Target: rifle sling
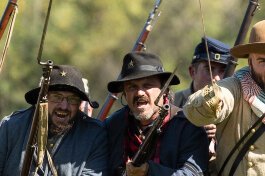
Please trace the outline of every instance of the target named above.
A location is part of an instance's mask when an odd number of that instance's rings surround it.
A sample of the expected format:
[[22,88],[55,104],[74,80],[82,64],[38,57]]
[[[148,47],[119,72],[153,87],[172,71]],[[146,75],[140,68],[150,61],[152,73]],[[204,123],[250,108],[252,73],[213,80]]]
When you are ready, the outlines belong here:
[[229,173],[229,176],[233,176],[240,162],[243,158],[246,153],[249,149],[250,146],[262,135],[265,130],[265,125],[263,122],[260,127],[257,130],[249,139],[241,149],[238,154],[233,164]]
[[[221,175],[228,162],[231,158],[235,152],[244,141],[249,135],[253,129],[254,129],[261,123],[263,118],[264,118],[265,114],[263,114],[253,125],[240,139],[233,148],[230,152],[223,164],[219,172],[218,171],[218,176],[222,176]],[[253,136],[257,133],[256,131],[255,134]],[[243,147],[244,149],[244,146]]]
[[58,176],[58,174],[55,166],[51,156],[48,150],[46,150],[48,162],[49,164],[49,166],[53,175],[54,176]]

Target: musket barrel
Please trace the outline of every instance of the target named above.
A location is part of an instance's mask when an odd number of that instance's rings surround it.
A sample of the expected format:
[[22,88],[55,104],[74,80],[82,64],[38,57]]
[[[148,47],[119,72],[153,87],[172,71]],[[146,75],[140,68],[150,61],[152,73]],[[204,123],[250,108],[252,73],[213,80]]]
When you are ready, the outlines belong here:
[[[244,41],[249,28],[250,24],[255,13],[254,13],[259,5],[258,0],[250,0],[244,17],[235,42],[234,45],[234,46],[237,45],[242,44]],[[237,63],[238,59],[231,56],[225,70],[224,77],[225,78],[233,75],[234,72],[237,65]]]
[[[145,49],[145,45],[144,44],[147,38],[153,27],[151,23],[152,22],[154,18],[158,8],[161,3],[161,0],[157,0],[154,8],[152,12],[150,13],[148,18],[138,38],[133,47],[132,51],[141,51]],[[112,106],[117,99],[118,94],[113,94],[109,93],[106,99],[104,104],[101,109],[97,117],[97,119],[99,119],[103,121],[107,116]]]
[[6,28],[10,18],[14,10],[14,9],[17,5],[17,0],[10,0],[7,5],[5,10],[2,16],[0,23],[0,41],[2,37]]

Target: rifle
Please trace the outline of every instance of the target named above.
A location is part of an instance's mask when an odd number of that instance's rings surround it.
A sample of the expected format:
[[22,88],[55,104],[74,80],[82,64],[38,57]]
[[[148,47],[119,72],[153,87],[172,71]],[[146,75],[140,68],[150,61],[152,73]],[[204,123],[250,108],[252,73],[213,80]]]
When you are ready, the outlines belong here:
[[1,39],[1,38],[5,30],[11,16],[17,6],[17,0],[9,0],[8,4],[7,5],[3,15],[0,22],[0,41]]
[[[133,165],[138,167],[140,166],[148,160],[150,156],[148,154],[151,149],[152,149],[154,143],[155,144],[156,142],[158,137],[161,132],[161,130],[162,124],[165,118],[168,114],[169,108],[170,110],[170,106],[169,104],[165,104],[161,107],[159,107],[159,115],[156,120],[155,120],[153,125],[150,129],[145,137],[145,139],[139,148],[139,149],[132,159],[132,163]],[[157,103],[156,105],[158,106]]]
[[[154,24],[151,23],[155,20],[155,16],[160,5],[162,0],[156,0],[156,2],[154,8],[150,13],[144,26],[138,38],[133,47],[132,51],[141,51],[146,49],[145,44],[144,44],[148,36],[152,29]],[[97,117],[97,119],[99,119],[102,121],[106,118],[113,104],[118,98],[118,94],[116,93],[109,93],[106,99],[104,104],[101,109]],[[159,14],[158,15],[159,17]]]
[[21,176],[29,176],[32,161],[34,152],[37,146],[38,147],[37,160],[37,166],[35,170],[35,174],[38,170],[38,169],[42,163],[44,158],[47,140],[48,130],[48,102],[47,97],[50,80],[50,76],[52,71],[53,63],[50,59],[46,62],[41,62],[41,58],[47,29],[51,8],[52,4],[52,0],[50,0],[45,21],[41,40],[37,58],[38,64],[43,67],[43,74],[40,85],[40,89],[37,101],[35,107],[35,109],[31,126],[28,140],[27,142],[25,154],[22,167]]
[[[149,130],[138,150],[132,159],[132,163],[133,165],[138,167],[150,159],[150,152],[149,152],[154,146],[157,142],[160,132],[161,134],[161,129],[163,122],[165,118],[168,114],[170,107],[169,103],[168,105],[167,103],[162,106],[159,106],[158,103],[160,99],[168,88],[170,83],[174,76],[177,69],[176,67],[175,69],[170,76],[161,90],[160,94],[159,95],[154,102],[155,105],[159,107],[159,115],[155,120],[152,126]],[[126,176],[126,172],[124,170],[122,176]]]
[[16,5],[17,0],[9,0],[8,4],[7,5],[3,15],[0,22],[0,41],[2,37],[8,23],[10,18],[12,15],[13,13],[13,17],[11,21],[11,25],[10,25],[6,41],[4,46],[3,53],[0,59],[0,73],[2,70],[2,66],[3,68],[4,61],[8,48],[11,38],[15,21],[17,12],[17,3]]
[[[250,25],[252,19],[255,13],[254,13],[259,6],[258,0],[250,0],[248,6],[243,20],[239,31],[238,35],[234,44],[234,46],[241,44],[242,44],[245,38]],[[235,70],[237,63],[238,59],[231,56],[229,59],[228,65],[226,67],[224,75],[224,78],[231,76],[232,76]]]
[[[40,90],[34,113],[28,140],[26,147],[26,150],[23,163],[21,174],[21,176],[27,176],[29,175],[32,161],[34,152],[36,147],[37,139],[37,133],[36,133],[40,127],[39,122],[41,121],[40,117],[39,117],[41,113],[45,111],[46,110],[41,110],[42,107],[47,108],[48,108],[47,102],[48,104],[47,96],[49,85],[50,80],[50,76],[52,69],[53,62],[52,61],[48,61],[45,63],[43,63],[44,67],[43,68],[43,76],[41,82]],[[43,153],[43,149],[38,146],[38,150],[42,150]],[[45,142],[44,143],[43,147],[46,147]]]

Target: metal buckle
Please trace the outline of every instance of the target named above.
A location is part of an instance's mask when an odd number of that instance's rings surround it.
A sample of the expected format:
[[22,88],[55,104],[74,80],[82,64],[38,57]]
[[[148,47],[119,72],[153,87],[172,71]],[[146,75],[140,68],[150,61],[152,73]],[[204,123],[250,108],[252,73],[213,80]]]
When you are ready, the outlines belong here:
[[221,56],[220,54],[215,54],[214,59],[216,60],[220,60]]

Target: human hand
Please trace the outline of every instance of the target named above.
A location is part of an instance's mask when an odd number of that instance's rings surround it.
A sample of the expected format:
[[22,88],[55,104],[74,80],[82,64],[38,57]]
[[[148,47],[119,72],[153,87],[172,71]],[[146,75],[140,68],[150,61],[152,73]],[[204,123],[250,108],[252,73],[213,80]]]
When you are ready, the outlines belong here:
[[204,128],[206,131],[208,138],[214,138],[216,133],[216,125],[214,124],[208,124],[210,125],[205,125]]
[[209,157],[211,162],[212,160],[216,159],[216,149],[215,151],[216,147],[216,142],[217,142],[215,138],[211,138],[211,140],[209,146]]
[[221,110],[222,104],[223,103],[222,100],[221,88],[216,84],[216,81],[215,83],[214,81],[212,85],[208,85],[203,88],[203,96],[205,100],[207,105],[211,108],[213,112],[217,112],[217,113]]
[[148,172],[149,167],[148,163],[145,163],[138,167],[134,166],[133,165],[131,161],[129,161],[126,165],[126,172],[127,176],[146,176]]

